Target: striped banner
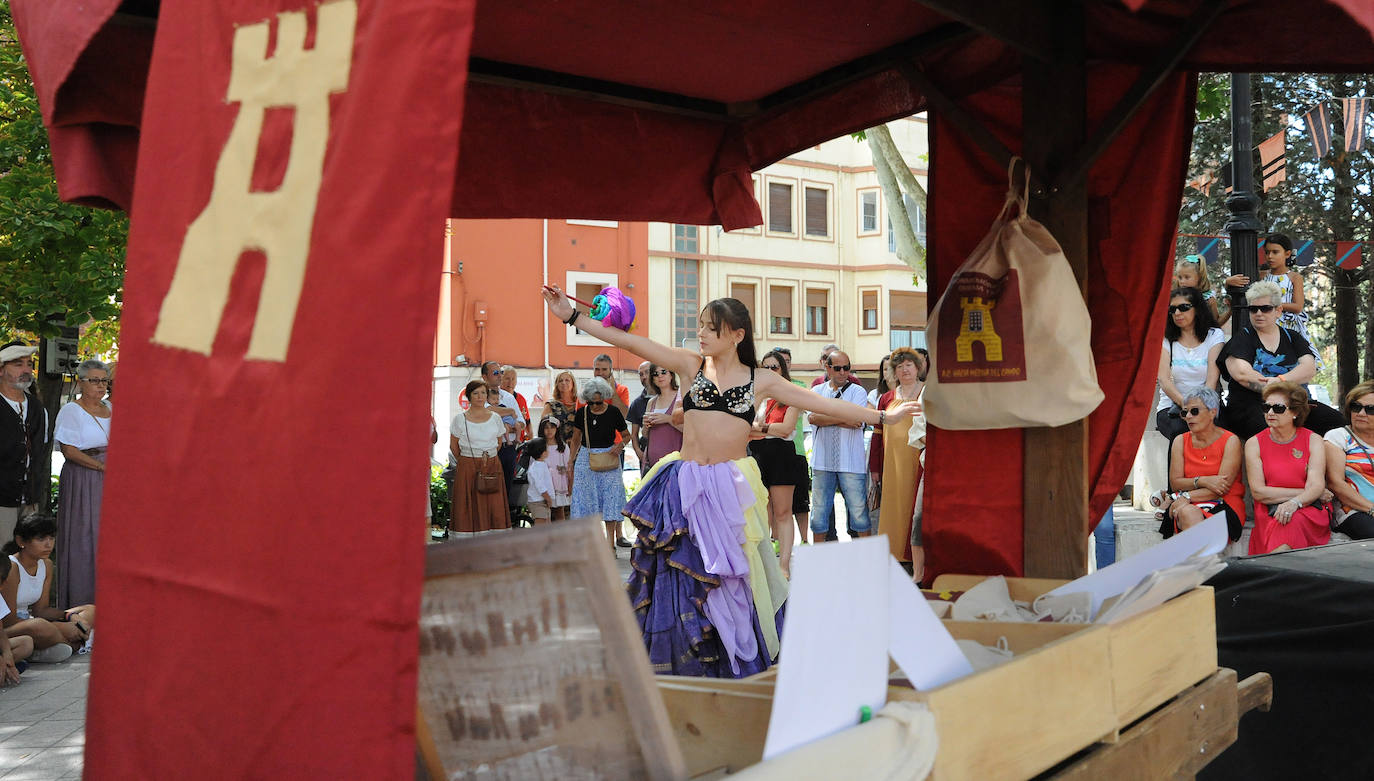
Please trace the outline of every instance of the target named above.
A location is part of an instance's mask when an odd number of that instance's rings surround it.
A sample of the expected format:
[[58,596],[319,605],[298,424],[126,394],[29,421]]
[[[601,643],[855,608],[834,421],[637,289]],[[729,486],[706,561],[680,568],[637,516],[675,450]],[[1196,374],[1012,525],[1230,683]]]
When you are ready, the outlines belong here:
[[1312,265],[1315,260],[1315,241],[1309,240],[1296,242],[1295,251],[1292,265],[1296,267],[1304,267]]
[[1360,151],[1363,147],[1366,130],[1366,123],[1369,110],[1370,97],[1355,97],[1351,98],[1342,98],[1346,137],[1346,152]]
[[1343,269],[1353,270],[1359,268],[1362,262],[1362,242],[1336,241],[1336,266]]
[[1331,148],[1331,126],[1328,108],[1326,102],[1320,102],[1304,114],[1304,122],[1313,144],[1316,157],[1319,161],[1327,155]]
[[1209,266],[1218,264],[1220,257],[1220,253],[1221,237],[1197,237],[1197,255],[1203,257]]
[[1262,188],[1266,192],[1286,180],[1286,173],[1285,133],[1281,130],[1258,145],[1262,168]]

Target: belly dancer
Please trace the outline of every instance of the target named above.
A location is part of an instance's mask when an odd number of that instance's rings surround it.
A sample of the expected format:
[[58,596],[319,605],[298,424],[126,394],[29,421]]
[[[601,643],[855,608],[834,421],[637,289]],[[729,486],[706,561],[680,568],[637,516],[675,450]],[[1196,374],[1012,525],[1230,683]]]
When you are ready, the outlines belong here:
[[700,353],[668,346],[606,326],[577,311],[559,287],[545,287],[542,294],[552,315],[590,335],[689,378],[683,400],[684,417],[682,449],[657,461],[623,512],[638,528],[627,587],[655,673],[717,677],[744,677],[767,669],[778,656],[778,632],[787,586],[770,541],[766,491],[747,449],[748,441],[765,435],[754,423],[756,406],[769,398],[788,405],[874,426],[910,417],[921,408],[914,400],[882,412],[812,393],[769,371],[756,372],[753,329],[746,307],[734,298],[717,299],[707,304],[699,316]]

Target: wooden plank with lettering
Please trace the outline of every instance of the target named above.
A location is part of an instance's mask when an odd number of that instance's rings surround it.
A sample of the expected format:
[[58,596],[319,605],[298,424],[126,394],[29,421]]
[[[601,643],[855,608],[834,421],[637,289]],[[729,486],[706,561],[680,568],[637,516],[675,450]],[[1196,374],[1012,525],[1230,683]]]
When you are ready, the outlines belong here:
[[418,697],[420,750],[430,777],[446,779],[685,779],[687,769],[655,685],[633,612],[606,548],[599,522],[583,520],[462,540],[429,547],[421,612]]

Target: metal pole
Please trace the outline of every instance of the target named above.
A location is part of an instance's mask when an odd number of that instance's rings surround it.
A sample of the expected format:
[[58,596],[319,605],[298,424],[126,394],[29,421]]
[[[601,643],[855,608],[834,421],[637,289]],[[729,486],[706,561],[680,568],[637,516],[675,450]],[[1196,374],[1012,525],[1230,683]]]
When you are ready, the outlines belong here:
[[[1253,281],[1258,280],[1258,236],[1261,226],[1257,215],[1258,197],[1254,191],[1252,139],[1251,90],[1250,74],[1232,73],[1231,80],[1232,171],[1232,193],[1227,197],[1226,205],[1232,216],[1224,227],[1230,238],[1231,273],[1245,275]],[[1249,327],[1249,310],[1234,309],[1245,305],[1244,288],[1228,288],[1236,322],[1241,327]]]

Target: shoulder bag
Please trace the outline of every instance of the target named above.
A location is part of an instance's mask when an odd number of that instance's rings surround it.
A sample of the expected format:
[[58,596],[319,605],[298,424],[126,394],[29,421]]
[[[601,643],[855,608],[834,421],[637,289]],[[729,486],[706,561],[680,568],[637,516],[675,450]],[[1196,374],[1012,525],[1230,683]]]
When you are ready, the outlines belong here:
[[[499,491],[504,481],[504,476],[501,470],[500,463],[485,450],[478,465],[478,469],[475,479],[476,489],[479,494],[491,494]],[[472,441],[467,418],[465,414],[463,416],[465,429],[468,433],[468,440]]]
[[589,433],[590,417],[589,406],[583,407],[584,417],[583,431],[586,433],[588,446],[588,460],[590,471],[599,472],[617,471],[621,465],[619,456],[613,452],[592,452],[590,445],[590,437]]

